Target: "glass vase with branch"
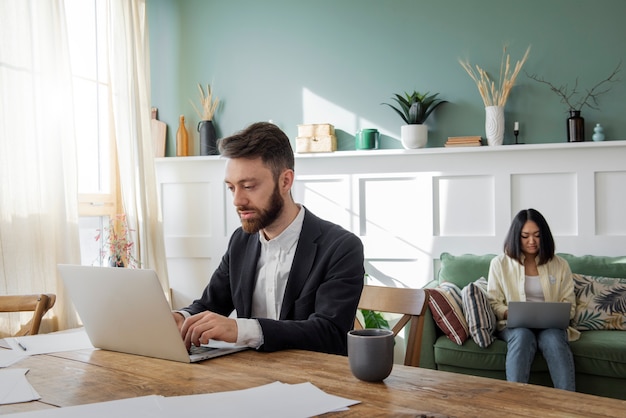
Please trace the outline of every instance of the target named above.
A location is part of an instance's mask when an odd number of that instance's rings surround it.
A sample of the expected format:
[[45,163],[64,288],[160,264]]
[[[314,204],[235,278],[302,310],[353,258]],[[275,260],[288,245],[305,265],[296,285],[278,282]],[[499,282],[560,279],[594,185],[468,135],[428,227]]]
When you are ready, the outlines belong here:
[[538,82],[546,85],[559,97],[561,102],[567,106],[569,113],[569,117],[567,120],[567,136],[568,142],[581,142],[585,140],[584,129],[584,119],[581,115],[582,108],[586,106],[592,109],[599,110],[599,96],[608,93],[611,89],[611,84],[619,81],[618,74],[621,70],[621,60],[606,79],[601,80],[590,89],[580,90],[579,85],[578,76],[571,89],[568,84],[558,86],[535,74],[525,74],[530,78]]
[[583,107],[586,106],[592,109],[599,110],[599,104],[598,97],[612,90],[610,84],[621,81],[617,76],[621,69],[621,60],[607,78],[598,82],[590,89],[580,90],[578,77],[577,77],[571,90],[568,84],[561,85],[557,87],[556,85],[535,74],[525,74],[530,78],[549,87],[551,91],[558,95],[561,102],[567,106],[567,111],[582,111]]
[[125,214],[118,214],[109,218],[109,225],[98,231],[95,240],[100,241],[104,237],[104,244],[101,250],[101,256],[103,259],[108,258],[110,267],[125,267],[136,268],[140,266],[140,262],[134,257],[133,252],[134,242],[130,239],[130,234],[133,230],[129,228],[127,222]]

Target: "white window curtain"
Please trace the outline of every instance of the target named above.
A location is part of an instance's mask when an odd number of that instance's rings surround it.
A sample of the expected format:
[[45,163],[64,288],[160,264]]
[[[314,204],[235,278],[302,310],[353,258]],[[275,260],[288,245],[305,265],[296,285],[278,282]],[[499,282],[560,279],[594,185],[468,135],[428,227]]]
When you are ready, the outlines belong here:
[[109,38],[110,88],[113,107],[114,129],[117,146],[121,188],[125,214],[138,252],[135,256],[141,263],[141,267],[154,269],[160,278],[164,291],[168,298],[170,294],[163,236],[162,217],[160,210],[154,162],[154,148],[151,135],[149,49],[148,30],[144,0],[110,0],[108,32]]
[[[80,264],[80,247],[78,229],[76,142],[74,130],[73,94],[63,0],[0,0],[0,161],[0,294],[57,293],[57,301],[48,320],[42,324],[42,332],[76,327],[78,320],[65,293],[56,268],[58,263]],[[169,287],[162,230],[162,217],[159,210],[150,126],[149,58],[145,0],[109,0],[108,44],[111,67],[111,102],[114,110],[112,122],[118,149],[121,188],[126,215],[135,241],[135,256],[144,268],[154,268],[159,275],[165,294],[169,296]],[[14,333],[22,320],[20,316],[0,319],[0,333]]]
[[[57,277],[57,263],[80,263],[80,250],[78,234],[76,163],[72,93],[72,84],[62,0],[39,1],[1,0],[0,6],[0,137],[0,294],[56,293],[57,300],[50,319],[42,323],[41,332],[76,326],[77,322]],[[25,317],[16,314],[0,320],[0,330],[13,334]]]

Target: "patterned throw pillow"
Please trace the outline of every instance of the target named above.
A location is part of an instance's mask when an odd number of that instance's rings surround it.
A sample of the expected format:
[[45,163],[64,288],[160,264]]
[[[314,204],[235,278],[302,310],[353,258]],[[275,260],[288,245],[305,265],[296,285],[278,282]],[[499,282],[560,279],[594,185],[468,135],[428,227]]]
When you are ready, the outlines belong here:
[[461,346],[469,337],[469,333],[468,326],[463,313],[461,290],[452,283],[446,282],[433,289],[429,289],[429,307],[435,321],[438,326],[450,340]]
[[598,277],[579,274],[573,274],[576,298],[576,313],[571,325],[580,331],[591,330],[626,330],[626,279],[620,278],[614,278]]
[[497,321],[488,299],[487,292],[487,279],[481,278],[463,288],[462,292],[463,308],[468,326],[470,335],[474,341],[479,347],[484,348],[488,347],[495,339],[494,333],[496,328]]

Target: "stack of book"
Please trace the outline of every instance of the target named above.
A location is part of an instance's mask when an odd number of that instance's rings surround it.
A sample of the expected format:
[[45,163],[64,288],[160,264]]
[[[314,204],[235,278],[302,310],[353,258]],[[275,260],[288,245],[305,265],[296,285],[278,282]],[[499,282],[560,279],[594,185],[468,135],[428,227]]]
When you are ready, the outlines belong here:
[[445,147],[460,147],[477,146],[481,146],[481,136],[463,136],[461,137],[449,137],[447,142],[445,143]]

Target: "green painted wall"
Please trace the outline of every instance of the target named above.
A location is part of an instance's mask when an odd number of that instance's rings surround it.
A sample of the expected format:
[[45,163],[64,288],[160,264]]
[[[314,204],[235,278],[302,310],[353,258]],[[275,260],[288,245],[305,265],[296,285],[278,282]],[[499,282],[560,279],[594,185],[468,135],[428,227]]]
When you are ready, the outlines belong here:
[[[377,127],[383,134],[381,148],[400,148],[400,118],[381,102],[389,101],[392,94],[412,90],[436,92],[450,103],[441,106],[429,119],[429,147],[442,147],[448,136],[484,135],[484,106],[475,84],[457,62],[464,57],[498,76],[503,45],[507,44],[513,62],[520,59],[529,44],[532,49],[524,70],[560,85],[577,83],[582,91],[607,77],[620,61],[626,61],[626,0],[616,0],[314,0],[147,0],[151,50],[152,103],[169,127],[168,155],[174,155],[174,139],[180,113],[187,117],[187,129],[197,137],[196,126],[199,119],[188,100],[198,101],[197,83],[211,83],[223,103],[215,119],[219,136],[226,136],[258,120],[273,120],[294,140],[299,123],[333,123],[337,129],[340,149],[354,149],[353,132],[362,127]],[[505,107],[506,127],[505,144],[514,142],[513,121],[521,122],[520,140],[529,143],[566,142],[567,108],[549,88],[532,80],[522,71]],[[584,108],[587,141],[591,139],[595,123],[603,124],[607,140],[626,138],[626,82],[613,83],[611,91],[599,98],[599,110]],[[626,79],[626,63],[619,78]]]

